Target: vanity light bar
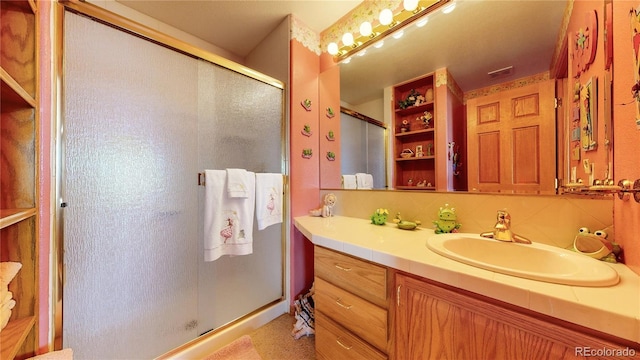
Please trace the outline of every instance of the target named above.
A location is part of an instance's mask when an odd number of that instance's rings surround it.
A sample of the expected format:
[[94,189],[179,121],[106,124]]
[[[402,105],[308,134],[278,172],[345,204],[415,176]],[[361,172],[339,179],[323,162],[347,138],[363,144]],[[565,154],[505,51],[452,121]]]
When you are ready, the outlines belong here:
[[[341,47],[338,48],[335,56],[334,54],[334,61],[339,62],[364,49],[370,45],[384,38],[388,35],[399,30],[425,15],[434,11],[453,0],[423,0],[418,2],[418,7],[412,11],[401,9],[398,13],[393,15],[391,23],[387,25],[382,25],[379,21],[373,24],[371,30],[371,34],[365,36],[361,34],[350,34],[347,43],[341,42]],[[330,51],[336,52],[337,43]],[[353,39],[351,43],[351,35]]]

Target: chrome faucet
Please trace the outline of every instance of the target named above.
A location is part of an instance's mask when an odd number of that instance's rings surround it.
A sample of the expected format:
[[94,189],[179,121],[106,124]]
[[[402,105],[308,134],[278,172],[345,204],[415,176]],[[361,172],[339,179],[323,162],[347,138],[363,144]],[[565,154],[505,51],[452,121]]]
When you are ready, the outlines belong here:
[[510,228],[510,224],[511,218],[509,213],[505,210],[497,210],[497,221],[494,227],[493,231],[481,233],[480,236],[488,238],[492,238],[500,241],[521,243],[528,244],[533,243],[529,240],[512,232]]

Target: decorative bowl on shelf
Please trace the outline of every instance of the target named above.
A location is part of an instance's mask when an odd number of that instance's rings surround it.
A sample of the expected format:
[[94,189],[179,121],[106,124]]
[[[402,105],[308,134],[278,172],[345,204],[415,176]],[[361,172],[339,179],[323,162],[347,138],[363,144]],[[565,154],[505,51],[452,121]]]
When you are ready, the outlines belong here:
[[400,153],[400,157],[403,158],[409,158],[413,156],[414,156],[414,152],[410,149],[405,149]]

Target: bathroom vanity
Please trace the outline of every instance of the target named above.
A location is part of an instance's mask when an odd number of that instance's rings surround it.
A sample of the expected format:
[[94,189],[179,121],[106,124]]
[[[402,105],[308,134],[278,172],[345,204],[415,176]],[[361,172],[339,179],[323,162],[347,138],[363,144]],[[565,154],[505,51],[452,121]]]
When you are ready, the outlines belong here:
[[404,231],[391,224],[383,226],[372,225],[368,220],[338,216],[329,218],[303,216],[295,218],[295,225],[315,246],[316,353],[319,359],[411,359],[444,358],[572,359],[592,355],[613,358],[640,357],[640,277],[621,264],[611,265],[621,277],[617,285],[605,287],[583,287],[554,284],[495,273],[457,262],[431,252],[425,245],[427,238],[433,235],[433,230],[419,228],[414,231]]

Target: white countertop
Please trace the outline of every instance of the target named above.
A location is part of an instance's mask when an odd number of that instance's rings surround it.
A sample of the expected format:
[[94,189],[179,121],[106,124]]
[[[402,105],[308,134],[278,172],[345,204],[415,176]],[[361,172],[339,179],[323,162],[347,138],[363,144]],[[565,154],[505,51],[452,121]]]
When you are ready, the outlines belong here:
[[402,230],[390,223],[384,226],[373,225],[369,220],[340,216],[327,218],[307,216],[294,218],[296,228],[314,244],[332,249],[389,267],[493,298],[524,308],[600,331],[640,344],[640,277],[623,264],[610,264],[620,275],[620,281],[617,285],[608,287],[579,287],[548,283],[505,275],[470,266],[438,255],[426,247],[426,239],[434,234],[433,230],[420,228],[413,231]]

